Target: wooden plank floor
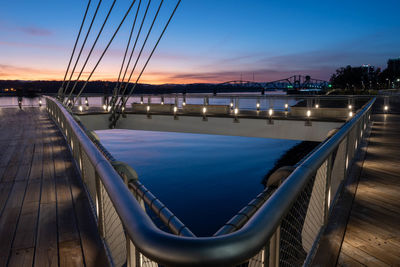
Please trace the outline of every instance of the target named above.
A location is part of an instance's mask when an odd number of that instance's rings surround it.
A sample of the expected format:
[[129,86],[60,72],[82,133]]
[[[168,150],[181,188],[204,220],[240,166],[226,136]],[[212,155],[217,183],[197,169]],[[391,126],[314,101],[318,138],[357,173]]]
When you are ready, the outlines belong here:
[[80,181],[80,176],[72,162],[72,158],[63,138],[58,129],[48,117],[45,111],[38,108],[25,108],[21,110],[14,108],[0,108],[0,266],[108,266],[107,258],[97,231],[95,221],[90,209],[88,200]]
[[390,114],[385,115],[381,114],[373,116],[373,125],[366,156],[353,204],[344,239],[342,245],[338,261],[338,266],[400,266],[400,141],[400,115]]

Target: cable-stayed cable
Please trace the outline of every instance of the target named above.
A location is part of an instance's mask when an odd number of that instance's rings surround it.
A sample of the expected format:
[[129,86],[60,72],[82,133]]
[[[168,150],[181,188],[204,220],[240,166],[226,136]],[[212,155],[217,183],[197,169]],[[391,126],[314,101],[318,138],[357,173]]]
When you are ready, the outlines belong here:
[[72,60],[75,53],[76,48],[81,35],[82,29],[84,25],[86,18],[91,2],[91,0],[89,0],[88,3],[80,28],[73,48],[69,62],[63,79],[63,82],[60,88],[59,89],[58,94],[60,97],[62,92],[63,94],[63,88],[65,84],[66,77],[67,77]]
[[[164,28],[158,39],[149,56],[138,77],[136,80],[135,84],[132,87],[126,99],[122,100],[122,103],[121,101],[122,97],[120,100],[121,104],[119,108],[122,108],[127,102],[129,98],[133,92],[137,85],[139,80],[148,64],[152,56],[167,28],[175,13],[177,9],[180,4],[181,0],[179,0],[176,5]],[[119,113],[115,121],[113,122],[115,126],[115,124],[119,117]]]
[[[143,27],[144,22],[148,13],[148,10],[151,3],[151,0],[149,0],[145,10],[145,12],[142,19],[141,24],[138,31],[136,38],[136,39],[132,48],[127,65],[126,66],[122,80],[118,87],[116,95],[118,96],[120,93],[124,83],[125,78],[131,62],[132,58],[134,52],[139,38]],[[115,103],[118,101],[116,100],[113,104],[112,108],[114,111]],[[125,83],[127,84],[130,82],[128,81]]]
[[102,0],[99,0],[99,1],[94,14],[91,22],[80,50],[78,56],[76,60],[73,68],[70,75],[69,79],[65,88],[62,93],[63,93],[63,95],[67,93],[69,86],[76,68],[81,56],[83,50],[87,41],[89,35],[91,31],[92,27],[97,15],[99,9],[102,2]]
[[87,57],[75,82],[74,85],[69,94],[68,99],[70,99],[72,94],[73,93],[84,70],[93,51],[96,45],[98,40],[101,35],[111,13],[113,9],[116,2],[116,0],[114,0],[108,12],[106,17],[98,34],[91,48]]
[[163,3],[163,0],[161,0],[160,4],[154,17],[154,18],[150,27],[143,43],[140,51],[137,57],[134,65],[132,69],[128,79],[126,83],[126,85],[123,91],[122,92],[122,96],[125,95],[126,90],[128,86],[132,76],[135,70],[142,53],[149,37],[153,28],[155,22],[158,16],[160,10]]
[[118,33],[126,18],[130,12],[136,0],[133,0],[130,6],[124,16],[118,27],[114,33],[112,37],[104,50],[101,56],[97,62],[95,66],[88,77],[85,83],[77,95],[76,99],[74,100],[73,104],[75,104],[77,98],[79,98],[79,97],[87,85],[87,84],[89,81],[94,72],[97,68],[108,49],[117,34]]
[[130,33],[129,37],[125,51],[123,59],[119,73],[117,81],[117,88],[120,81],[121,75],[124,68],[125,62],[128,52],[132,37],[133,33],[136,23],[138,13],[140,8],[141,2],[141,0],[139,0],[138,8],[137,9],[134,20]]

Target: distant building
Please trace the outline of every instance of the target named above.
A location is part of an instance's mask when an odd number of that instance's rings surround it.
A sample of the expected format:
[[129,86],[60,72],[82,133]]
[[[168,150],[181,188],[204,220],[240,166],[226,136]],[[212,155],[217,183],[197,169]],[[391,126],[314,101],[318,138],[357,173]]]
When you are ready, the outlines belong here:
[[387,68],[390,74],[394,76],[395,77],[399,77],[400,79],[400,58],[396,58],[398,59],[389,59],[387,63]]
[[370,87],[373,85],[371,84],[375,79],[375,67],[370,65],[371,64],[365,64],[361,66],[362,80],[363,88]]

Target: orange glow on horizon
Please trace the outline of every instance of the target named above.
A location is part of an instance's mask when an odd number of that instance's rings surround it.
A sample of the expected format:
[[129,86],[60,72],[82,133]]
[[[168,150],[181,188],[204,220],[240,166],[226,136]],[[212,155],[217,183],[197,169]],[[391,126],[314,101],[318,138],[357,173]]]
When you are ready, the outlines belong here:
[[[223,82],[223,80],[192,79],[178,78],[173,77],[169,74],[147,74],[145,72],[139,81],[139,83],[160,85],[158,84],[180,84],[203,83],[214,83]],[[0,73],[0,80],[16,80],[39,81],[56,81],[63,80],[64,73],[44,73],[21,72],[18,74],[14,74]],[[98,73],[93,75],[90,81],[103,81],[116,82],[115,74]],[[86,81],[88,74],[83,74],[80,79],[82,81]],[[130,81],[132,83],[136,81],[136,77]]]

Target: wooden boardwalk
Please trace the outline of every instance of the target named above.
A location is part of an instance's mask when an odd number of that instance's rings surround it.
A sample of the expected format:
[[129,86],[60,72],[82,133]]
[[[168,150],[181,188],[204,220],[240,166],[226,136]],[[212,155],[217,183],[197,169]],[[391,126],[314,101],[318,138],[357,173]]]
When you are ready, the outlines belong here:
[[107,260],[88,201],[86,194],[80,182],[79,174],[72,162],[72,158],[61,134],[56,126],[48,117],[45,111],[38,108],[25,108],[21,110],[14,108],[0,108],[0,266],[107,266]]
[[337,265],[340,266],[400,266],[400,141],[400,115],[390,114],[386,115],[380,114],[373,117],[373,125],[365,160],[349,218]]

